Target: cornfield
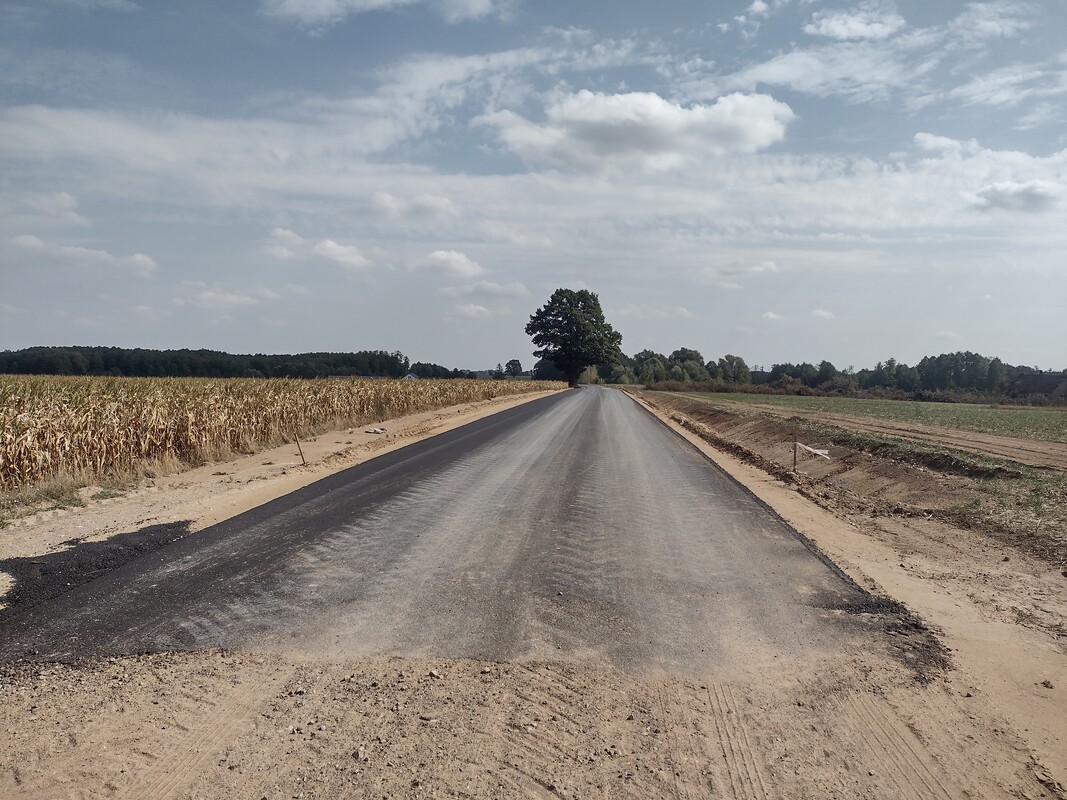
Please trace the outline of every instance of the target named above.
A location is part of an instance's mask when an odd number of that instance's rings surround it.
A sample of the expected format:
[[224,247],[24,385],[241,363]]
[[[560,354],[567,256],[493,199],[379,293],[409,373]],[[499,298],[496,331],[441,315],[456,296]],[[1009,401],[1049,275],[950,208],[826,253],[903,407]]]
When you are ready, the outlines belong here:
[[337,426],[356,425],[500,396],[563,388],[561,383],[535,381],[346,379],[342,380],[141,378],[96,378],[40,376],[0,376],[0,489],[11,490],[63,475],[96,477],[122,473],[145,463],[173,457],[184,463],[198,463],[291,440],[295,434]]

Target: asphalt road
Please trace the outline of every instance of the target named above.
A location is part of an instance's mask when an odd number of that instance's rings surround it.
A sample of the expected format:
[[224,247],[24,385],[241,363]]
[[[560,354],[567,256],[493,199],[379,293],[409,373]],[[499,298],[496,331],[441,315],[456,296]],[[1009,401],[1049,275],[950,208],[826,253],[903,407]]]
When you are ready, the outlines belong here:
[[529,403],[362,464],[202,532],[180,539],[51,599],[0,613],[0,659],[77,657],[214,646],[277,649],[327,657],[396,654],[497,660],[559,658],[598,660],[626,668],[731,672],[774,669],[777,659],[817,663],[824,655],[873,646],[886,624],[867,597],[749,494],[620,391],[584,387]]

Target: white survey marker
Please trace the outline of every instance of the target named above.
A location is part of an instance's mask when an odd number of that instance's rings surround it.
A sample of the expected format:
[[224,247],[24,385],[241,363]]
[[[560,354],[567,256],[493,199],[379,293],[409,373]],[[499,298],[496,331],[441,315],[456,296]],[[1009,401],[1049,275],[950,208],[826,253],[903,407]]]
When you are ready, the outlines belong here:
[[793,464],[792,469],[794,473],[797,472],[798,462],[798,449],[801,448],[817,456],[830,460],[828,449],[816,449],[795,441],[794,443],[793,456]]
[[818,449],[810,447],[798,442],[794,442],[795,445],[807,451],[816,455],[830,460],[829,455],[829,449]]

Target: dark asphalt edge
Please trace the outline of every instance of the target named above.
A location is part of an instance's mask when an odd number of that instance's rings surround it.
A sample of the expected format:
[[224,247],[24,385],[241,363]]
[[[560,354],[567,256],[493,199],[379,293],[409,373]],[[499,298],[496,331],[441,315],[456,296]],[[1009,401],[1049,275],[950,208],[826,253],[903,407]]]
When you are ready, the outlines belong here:
[[[940,672],[946,672],[954,667],[947,648],[935,630],[902,602],[886,594],[876,594],[864,587],[849,575],[813,541],[794,527],[751,489],[729,474],[726,470],[650,409],[627,392],[622,391],[631,401],[677,439],[684,447],[693,452],[740,489],[789,532],[822,563],[847,584],[869,599],[868,603],[853,605],[840,609],[850,614],[869,613],[897,616],[900,627],[921,631],[929,637],[926,646],[929,658],[928,663]],[[914,670],[921,682],[928,682],[931,677],[903,659],[906,666]]]

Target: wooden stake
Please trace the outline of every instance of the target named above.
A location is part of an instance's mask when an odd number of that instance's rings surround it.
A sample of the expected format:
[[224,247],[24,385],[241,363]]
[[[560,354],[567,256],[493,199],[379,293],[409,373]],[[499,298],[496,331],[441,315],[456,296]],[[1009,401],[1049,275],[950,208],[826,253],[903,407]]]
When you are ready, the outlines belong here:
[[294,438],[298,447],[298,451],[301,457],[304,466],[308,465],[307,464],[306,460],[302,451],[302,450],[298,436],[294,431]]

